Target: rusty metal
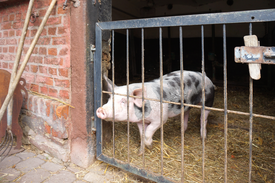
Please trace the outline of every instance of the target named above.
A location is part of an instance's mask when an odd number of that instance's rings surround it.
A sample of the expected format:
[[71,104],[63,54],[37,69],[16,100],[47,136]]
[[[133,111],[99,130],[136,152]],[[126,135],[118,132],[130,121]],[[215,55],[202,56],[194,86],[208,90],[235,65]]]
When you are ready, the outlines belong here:
[[160,26],[159,31],[159,46],[160,66],[160,114],[161,134],[161,174],[163,177],[163,58],[162,41],[162,29]]
[[113,114],[112,126],[113,140],[113,158],[115,158],[115,110],[114,97],[115,97],[114,93],[115,81],[115,76],[114,78],[115,73],[113,72],[115,72],[114,57],[114,36],[115,38],[114,30],[112,30],[112,51],[113,49],[112,54],[112,89],[113,87],[112,92],[112,104],[113,112],[112,110]]
[[[181,100],[181,182],[184,182],[184,135],[185,131],[184,126],[184,100]],[[179,28],[180,38],[180,61],[181,79],[181,96],[184,96],[184,83],[183,85],[184,78],[183,69],[184,71],[183,60],[183,42],[182,27]]]
[[204,183],[205,181],[205,136],[204,138],[205,131],[205,66],[204,49],[204,27],[202,24],[201,29],[201,38],[202,50],[201,48],[202,54],[202,109],[201,111],[203,119],[203,127],[201,127],[202,129],[202,162],[202,178]]
[[227,183],[227,171],[228,167],[227,166],[228,162],[227,157],[227,142],[228,124],[228,118],[227,101],[227,62],[226,45],[226,26],[227,25],[223,24],[223,51],[224,73],[224,140],[225,143],[224,148],[224,162],[225,160],[224,169],[224,179],[225,183]]
[[[250,112],[249,119],[249,183],[251,183],[252,179],[252,143],[253,123],[253,80],[250,76],[249,79],[249,114]],[[250,23],[249,26],[249,34],[252,35],[252,23]]]
[[235,47],[235,62],[238,63],[253,63],[270,64],[275,64],[275,47],[269,47],[257,46],[253,47],[243,46],[241,47]]
[[126,55],[127,69],[127,157],[128,155],[127,160],[129,164],[130,162],[130,144],[129,146],[130,142],[130,130],[129,113],[129,29],[127,29],[126,32],[127,39],[126,40],[127,51]]
[[144,79],[145,81],[144,75],[145,71],[144,66],[144,30],[142,27],[141,31],[141,35],[142,39],[141,38],[142,44],[142,61],[141,65],[142,73],[142,148],[141,146],[142,150],[142,154],[143,170],[145,167],[145,121],[144,108],[145,104],[144,87]]
[[[7,135],[10,136],[13,134],[16,135],[17,139],[17,144],[15,148],[16,149],[20,149],[22,144],[21,140],[23,136],[23,133],[21,128],[19,124],[18,125],[18,120],[23,102],[23,97],[21,93],[21,90],[23,90],[27,99],[28,94],[25,88],[26,80],[22,78],[21,77],[20,81],[17,86],[13,95],[13,110],[10,125],[10,127],[7,122],[8,118],[8,117],[7,113],[10,111],[7,111],[0,122],[0,141],[5,135],[4,141],[1,143],[0,148],[0,153],[2,149],[4,152],[1,153],[2,156],[7,149],[11,149],[13,137],[7,137]],[[2,107],[2,105],[8,93],[10,79],[11,75],[8,71],[0,69],[0,107]],[[5,158],[1,158],[1,160],[3,159]]]

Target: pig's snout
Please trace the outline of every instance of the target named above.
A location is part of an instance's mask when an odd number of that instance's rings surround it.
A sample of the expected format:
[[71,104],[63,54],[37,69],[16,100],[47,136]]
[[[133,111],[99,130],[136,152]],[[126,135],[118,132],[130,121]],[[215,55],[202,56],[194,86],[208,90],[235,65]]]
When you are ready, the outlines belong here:
[[107,114],[104,108],[101,107],[97,109],[96,113],[98,117],[102,119],[106,119],[107,118]]

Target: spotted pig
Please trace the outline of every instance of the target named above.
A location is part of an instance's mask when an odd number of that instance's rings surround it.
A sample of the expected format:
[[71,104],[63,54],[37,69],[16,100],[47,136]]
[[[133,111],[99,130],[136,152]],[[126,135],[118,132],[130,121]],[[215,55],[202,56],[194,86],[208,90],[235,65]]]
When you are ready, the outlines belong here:
[[[145,128],[145,145],[150,148],[152,147],[152,138],[155,132],[161,127],[160,114],[160,102],[145,100],[144,110]],[[202,104],[202,75],[200,72],[184,71],[184,103],[189,104]],[[111,94],[107,103],[101,107],[97,109],[96,113],[99,118],[109,121],[115,120],[116,121],[127,121],[127,97],[116,95],[114,96],[115,110],[113,117],[112,100],[113,96]],[[181,90],[180,71],[175,71],[163,76],[163,100],[168,101],[181,103]],[[129,97],[129,121],[137,124],[140,133],[140,137],[142,137],[142,99]],[[160,100],[160,79],[156,79],[149,82],[144,82],[144,97]],[[163,123],[166,123],[167,119],[179,115],[181,112],[181,106],[173,104],[163,103]],[[214,85],[208,77],[205,77],[205,106],[212,107],[214,99]],[[108,87],[108,91],[127,95],[127,86],[116,86],[112,87],[112,81],[105,77]],[[142,83],[134,83],[129,85],[129,95],[142,97]],[[203,116],[201,112],[201,137],[206,137],[206,130],[207,118],[210,111],[205,109],[205,126],[203,126]],[[188,129],[187,128],[190,107],[186,106],[184,108],[184,130]],[[143,139],[141,141],[140,155],[145,151],[142,147]]]

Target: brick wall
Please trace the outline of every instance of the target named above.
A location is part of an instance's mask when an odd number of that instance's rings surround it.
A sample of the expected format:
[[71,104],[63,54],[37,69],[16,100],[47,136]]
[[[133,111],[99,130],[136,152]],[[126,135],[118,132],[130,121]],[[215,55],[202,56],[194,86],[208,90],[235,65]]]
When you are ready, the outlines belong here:
[[[71,99],[70,38],[70,8],[63,9],[64,0],[58,1],[52,12],[42,33],[26,67],[22,77],[26,79],[26,86],[28,90],[34,91],[70,103]],[[30,143],[64,161],[69,161],[70,146],[68,141],[68,137],[70,122],[70,108],[57,101],[29,93],[28,98],[24,101],[20,123],[25,136],[25,143]],[[11,72],[16,54],[17,46],[19,42],[28,6],[28,1],[23,0],[0,8],[0,69],[4,69]],[[21,63],[25,55],[46,12],[51,0],[35,0],[34,6],[32,12],[38,13],[39,15],[34,23],[29,23],[29,25],[24,45],[23,53],[21,59]]]
[[[23,75],[27,82],[27,89],[41,93],[53,97],[60,98],[65,101],[70,102],[70,18],[69,9],[62,10],[63,1],[58,1],[50,16],[34,50]],[[6,69],[11,71],[12,69],[16,54],[17,46],[19,42],[28,6],[28,2],[27,2],[0,9],[0,68]],[[39,0],[35,2],[32,12],[37,12],[39,16],[34,23],[29,23],[29,26],[24,44],[23,54],[20,61],[22,61],[25,53],[26,53],[44,16],[51,1],[47,0]]]

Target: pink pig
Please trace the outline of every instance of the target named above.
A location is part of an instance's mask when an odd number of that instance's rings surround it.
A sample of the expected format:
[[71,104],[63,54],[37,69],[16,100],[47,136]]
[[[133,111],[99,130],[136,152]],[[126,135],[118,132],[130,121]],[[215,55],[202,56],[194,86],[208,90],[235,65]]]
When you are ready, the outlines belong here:
[[[144,111],[145,127],[145,139],[144,144],[151,149],[153,140],[152,138],[155,132],[161,127],[160,108],[160,102],[145,100]],[[98,117],[107,121],[111,121],[115,118],[115,121],[127,121],[127,97],[118,95],[114,96],[115,111],[114,112],[115,116],[113,116],[112,96],[111,94],[108,102],[101,107],[97,109],[96,113]],[[202,103],[202,87],[201,83],[202,79],[202,74],[198,72],[188,71],[184,71],[184,103],[191,104],[198,104]],[[175,71],[163,76],[163,100],[168,101],[181,103],[181,92],[180,71]],[[129,97],[129,121],[136,123],[139,129],[141,140],[141,146],[139,154],[144,153],[142,135],[142,99]],[[156,79],[152,81],[144,83],[144,98],[160,99],[160,79]],[[163,103],[163,123],[166,123],[167,119],[179,115],[181,112],[181,106],[179,105]],[[212,107],[214,100],[214,85],[208,77],[205,77],[205,106]],[[127,95],[127,85],[112,87],[112,81],[105,77],[108,85],[108,91]],[[142,83],[129,84],[129,94],[135,96],[142,97]],[[201,137],[206,137],[206,130],[207,118],[210,111],[205,109],[205,126],[203,126],[203,118],[201,114]],[[187,129],[190,107],[186,106],[184,108],[184,130]],[[205,132],[203,135],[203,127]]]

